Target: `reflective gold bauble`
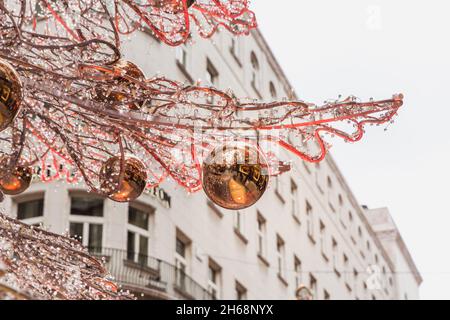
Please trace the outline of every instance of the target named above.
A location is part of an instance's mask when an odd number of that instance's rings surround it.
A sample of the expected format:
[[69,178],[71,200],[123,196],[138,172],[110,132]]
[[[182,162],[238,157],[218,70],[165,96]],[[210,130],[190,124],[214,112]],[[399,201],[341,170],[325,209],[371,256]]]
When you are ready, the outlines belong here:
[[[113,90],[109,91],[98,88],[95,89],[95,95],[94,99],[100,102],[106,102],[117,106],[129,96],[133,96],[133,91],[135,87],[130,81],[123,76],[126,76],[137,80],[143,82],[146,80],[145,76],[141,69],[132,62],[120,59],[112,66],[117,70],[122,71],[122,75],[115,75],[106,82],[110,83],[110,87],[122,87],[122,91],[117,91]],[[128,106],[130,110],[137,110],[142,107],[143,103],[129,103]],[[126,92],[126,90],[130,90],[130,92]]]
[[19,76],[15,69],[8,63],[0,59],[0,132],[6,129],[13,121],[18,114],[23,97],[23,93],[22,84]]
[[[153,6],[162,10],[166,12],[171,13],[177,14],[183,12],[184,7],[183,5],[183,1],[181,0],[153,0]],[[194,4],[196,0],[187,0],[186,2],[187,8],[189,8]]]
[[[19,165],[10,172],[3,172],[0,176],[0,189],[4,194],[9,195],[17,195],[22,193],[28,189],[31,183],[32,179],[32,168],[28,167],[21,166]],[[8,162],[7,158],[0,161],[0,166],[2,170],[8,170]]]
[[141,161],[133,157],[126,157],[124,164],[125,165],[123,179],[120,179],[120,173],[121,157],[112,157],[103,164],[100,174],[100,182],[102,191],[112,200],[119,202],[128,202],[137,199],[143,192],[146,186],[147,175],[145,167]]
[[302,285],[301,285],[297,288],[296,293],[296,299],[300,301],[301,300],[313,300],[313,295],[311,291],[306,286]]
[[262,196],[267,188],[269,179],[267,163],[257,149],[247,145],[228,145],[216,149],[208,156],[203,165],[203,189],[210,200],[221,207],[232,210],[240,210],[251,206],[257,202]]

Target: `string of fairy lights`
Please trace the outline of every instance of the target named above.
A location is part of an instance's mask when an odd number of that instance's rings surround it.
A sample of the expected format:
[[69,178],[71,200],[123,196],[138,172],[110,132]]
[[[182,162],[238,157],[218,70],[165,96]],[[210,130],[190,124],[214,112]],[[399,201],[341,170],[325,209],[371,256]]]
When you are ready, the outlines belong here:
[[[317,105],[301,101],[258,102],[237,98],[232,92],[204,86],[188,85],[162,77],[147,77],[138,66],[122,57],[121,43],[137,32],[149,31],[167,45],[177,46],[191,39],[194,25],[200,37],[209,38],[221,27],[237,36],[249,34],[258,24],[247,0],[152,0],[144,1],[122,0],[69,0],[61,1],[39,0],[0,0],[0,166],[0,190],[5,196],[24,193],[37,173],[44,182],[62,178],[71,183],[84,183],[89,190],[118,202],[126,202],[138,198],[146,189],[155,188],[168,177],[189,192],[203,190],[214,203],[224,208],[237,210],[253,206],[268,188],[270,178],[289,170],[289,164],[274,151],[278,147],[306,161],[318,162],[324,159],[330,146],[328,139],[337,137],[353,143],[363,138],[365,125],[379,125],[392,122],[403,102],[403,95],[394,95],[391,99],[362,101],[354,97],[330,101]],[[95,298],[94,292],[102,291],[102,298],[122,298],[108,281],[102,290],[79,289],[99,286],[100,280],[92,282],[93,273],[83,278],[85,268],[67,257],[69,251],[85,256],[82,247],[61,245],[59,258],[72,268],[60,269],[60,279],[75,279],[80,285],[62,290],[63,282],[52,282],[49,269],[38,270],[32,261],[35,247],[49,249],[46,240],[51,234],[28,228],[3,216],[4,226],[0,225],[0,233],[13,249],[0,250],[0,258],[5,261],[9,269],[22,270],[9,255],[20,256],[24,267],[33,277],[28,279],[19,271],[13,272],[18,283],[36,284],[31,291],[40,296]],[[104,270],[97,269],[95,279],[104,279]],[[53,236],[57,241],[66,244],[66,238]],[[45,255],[40,262],[46,264],[49,257]],[[22,240],[24,246],[16,246]]]

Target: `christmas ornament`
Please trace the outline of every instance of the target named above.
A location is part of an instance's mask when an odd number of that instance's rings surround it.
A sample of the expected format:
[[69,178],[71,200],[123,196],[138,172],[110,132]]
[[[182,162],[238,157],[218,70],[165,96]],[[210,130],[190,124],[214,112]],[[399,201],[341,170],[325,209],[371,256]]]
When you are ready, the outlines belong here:
[[214,150],[206,160],[203,165],[203,189],[211,201],[220,206],[227,209],[236,210],[244,209],[253,205],[262,197],[268,185],[269,180],[268,165],[256,148],[246,145],[239,145],[227,144]]
[[22,100],[22,84],[19,75],[14,68],[8,63],[0,58],[0,131],[2,131],[9,127],[17,115],[19,111]]
[[28,189],[31,183],[32,177],[32,168],[19,165],[14,167],[10,170],[11,166],[10,166],[8,158],[4,157],[0,162],[0,167],[3,171],[0,175],[0,189],[4,194],[9,195],[17,195],[22,193]]
[[121,157],[116,156],[111,158],[105,162],[101,170],[100,175],[101,188],[108,196],[111,199],[118,202],[128,202],[137,199],[145,189],[147,176],[145,169],[145,167],[141,161],[133,157],[127,157],[123,162]]
[[301,285],[296,291],[296,299],[299,300],[305,300],[310,301],[308,300],[313,300],[313,295],[310,289],[305,286],[306,285]]
[[[95,91],[96,95],[95,100],[109,104],[115,107],[120,107],[123,103],[124,100],[132,100],[136,90],[136,87],[132,81],[136,81],[145,82],[145,75],[133,62],[120,59],[112,65],[113,71],[105,81],[107,87],[96,87]],[[130,110],[137,110],[141,108],[144,103],[130,103],[127,105]]]

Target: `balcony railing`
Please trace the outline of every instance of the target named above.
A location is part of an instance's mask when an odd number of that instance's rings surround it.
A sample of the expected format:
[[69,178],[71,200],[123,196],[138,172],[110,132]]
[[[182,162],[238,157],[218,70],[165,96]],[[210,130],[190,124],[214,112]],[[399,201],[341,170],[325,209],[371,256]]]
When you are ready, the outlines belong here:
[[90,248],[89,251],[93,254],[104,259],[107,268],[116,282],[122,285],[124,289],[128,289],[137,295],[137,298],[170,299],[209,300],[214,298],[208,291],[195,281],[182,270],[171,264],[153,257],[118,249],[104,248]]

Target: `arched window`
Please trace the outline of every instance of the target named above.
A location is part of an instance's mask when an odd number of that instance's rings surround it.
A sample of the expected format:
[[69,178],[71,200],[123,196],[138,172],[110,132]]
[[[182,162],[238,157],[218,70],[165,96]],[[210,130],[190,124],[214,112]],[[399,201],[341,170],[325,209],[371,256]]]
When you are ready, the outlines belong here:
[[255,53],[255,52],[252,51],[250,57],[252,67],[252,71],[251,84],[259,96],[261,96],[260,91],[260,67],[259,62]]
[[252,66],[255,71],[258,71],[260,67],[259,66],[259,62],[255,53],[255,52],[252,51],[251,54],[250,59],[251,57],[251,62]]
[[269,84],[269,88],[271,96],[271,97],[275,99],[276,97],[277,99],[277,93],[274,83],[271,81]]

